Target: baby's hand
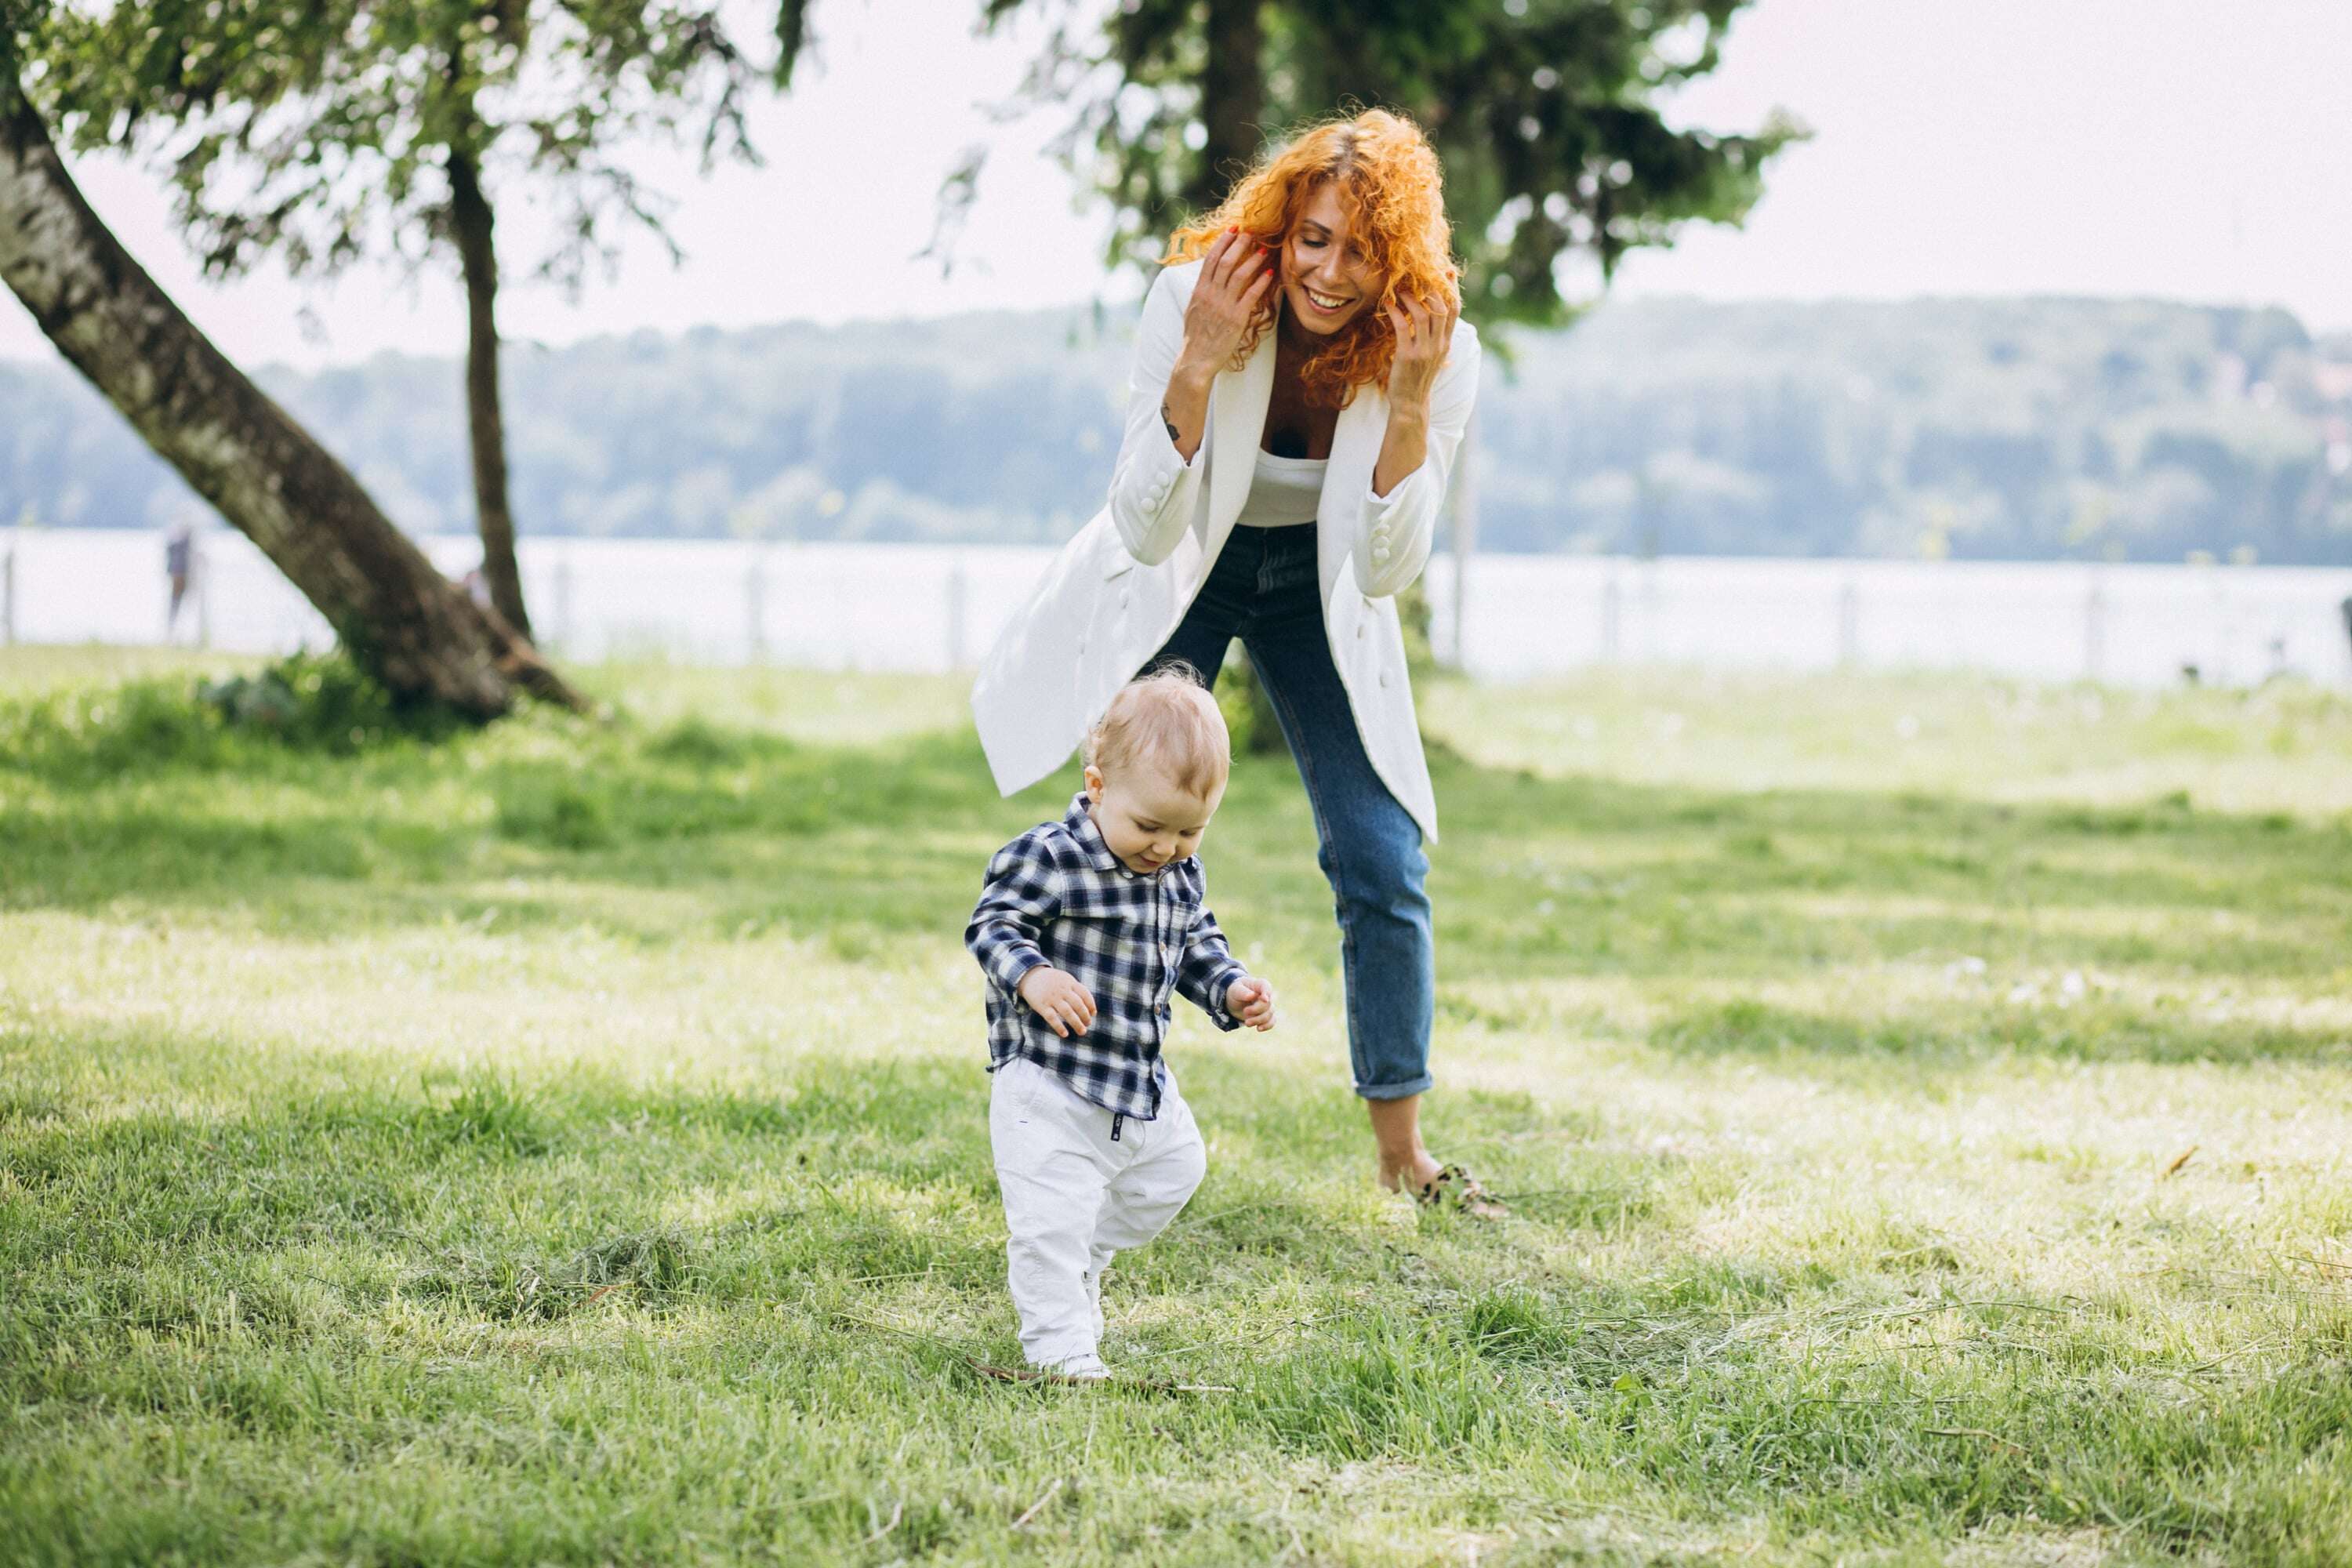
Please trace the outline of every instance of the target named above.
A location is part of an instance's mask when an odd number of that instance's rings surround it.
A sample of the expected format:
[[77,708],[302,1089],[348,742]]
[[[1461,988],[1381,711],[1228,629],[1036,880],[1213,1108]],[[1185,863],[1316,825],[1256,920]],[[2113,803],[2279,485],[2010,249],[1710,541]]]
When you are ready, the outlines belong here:
[[1085,1033],[1095,1015],[1096,1004],[1087,989],[1069,974],[1045,964],[1032,968],[1017,985],[1020,996],[1062,1037]]
[[1234,983],[1228,992],[1225,1003],[1226,1010],[1246,1025],[1262,1032],[1271,1030],[1275,1024],[1275,1002],[1272,988],[1265,981],[1253,977],[1245,977]]

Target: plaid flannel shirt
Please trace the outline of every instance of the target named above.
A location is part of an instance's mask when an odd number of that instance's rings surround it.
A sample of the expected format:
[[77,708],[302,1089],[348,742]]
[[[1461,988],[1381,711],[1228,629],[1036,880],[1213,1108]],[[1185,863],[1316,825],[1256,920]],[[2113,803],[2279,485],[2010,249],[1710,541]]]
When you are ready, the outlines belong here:
[[[990,982],[986,1001],[992,1069],[1023,1056],[1057,1076],[1084,1099],[1121,1117],[1154,1121],[1165,1084],[1160,1052],[1171,1017],[1171,990],[1202,1008],[1221,1030],[1235,1030],[1241,1022],[1223,1005],[1230,987],[1247,975],[1204,902],[1205,875],[1196,856],[1144,876],[1127,869],[1105,843],[1081,792],[1061,821],[1039,825],[993,856],[965,939]],[[1032,969],[1049,963],[1086,985],[1097,1005],[1087,1033],[1062,1038],[1018,994],[1019,983]]]

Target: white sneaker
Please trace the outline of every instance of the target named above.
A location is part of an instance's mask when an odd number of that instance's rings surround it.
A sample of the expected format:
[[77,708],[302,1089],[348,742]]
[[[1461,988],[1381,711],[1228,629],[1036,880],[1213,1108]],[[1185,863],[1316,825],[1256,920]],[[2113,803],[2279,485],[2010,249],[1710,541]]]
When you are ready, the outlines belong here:
[[1089,1353],[1073,1357],[1044,1369],[1071,1379],[1085,1381],[1106,1381],[1110,1375],[1109,1371],[1097,1354]]

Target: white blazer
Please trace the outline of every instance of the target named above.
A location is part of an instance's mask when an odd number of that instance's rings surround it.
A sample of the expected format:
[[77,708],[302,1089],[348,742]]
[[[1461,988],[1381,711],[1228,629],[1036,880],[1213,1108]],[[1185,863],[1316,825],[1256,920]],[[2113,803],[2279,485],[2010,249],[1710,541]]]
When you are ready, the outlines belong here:
[[[1168,437],[1159,410],[1182,343],[1185,310],[1202,262],[1166,268],[1152,283],[1138,330],[1123,436],[1106,507],[1069,540],[985,656],[971,697],[977,728],[999,789],[1009,795],[1059,769],[1117,691],[1166,643],[1204,584],[1247,496],[1272,392],[1276,335],[1268,330],[1244,367],[1215,375],[1203,441],[1188,465]],[[1438,837],[1434,798],[1419,735],[1394,595],[1424,568],[1452,466],[1477,391],[1480,349],[1474,327],[1460,321],[1434,385],[1424,462],[1381,498],[1370,487],[1388,416],[1384,391],[1364,385],[1339,414],[1315,523],[1327,637],[1369,757],[1379,775],[1432,842]]]

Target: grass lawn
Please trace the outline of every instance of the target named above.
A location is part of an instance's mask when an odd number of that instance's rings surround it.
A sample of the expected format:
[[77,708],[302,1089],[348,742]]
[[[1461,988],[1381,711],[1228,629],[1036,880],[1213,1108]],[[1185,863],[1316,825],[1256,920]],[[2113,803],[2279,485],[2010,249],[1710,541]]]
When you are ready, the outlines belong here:
[[1016,1388],[970,1370],[1017,1360],[986,1135],[979,978],[959,939],[989,852],[1062,804],[1070,781],[998,801],[950,681],[625,667],[583,672],[617,713],[603,724],[539,711],[480,733],[296,745],[220,730],[185,700],[192,664],[17,650],[0,657],[0,1550],[8,1563],[2352,1563],[2352,700],[2300,689],[2147,696],[1954,679],[1728,679],[1659,673],[1426,694],[1445,838],[1433,853],[1442,976],[1432,1140],[1517,1202],[1499,1225],[1422,1214],[1373,1190],[1362,1114],[1347,1091],[1335,937],[1307,808],[1287,763],[1244,763],[1205,851],[1219,917],[1285,1002],[1277,1034],[1223,1036],[1184,1011],[1171,1046],[1212,1146],[1208,1183],[1171,1232],[1108,1278],[1109,1360],[1165,1387]]

